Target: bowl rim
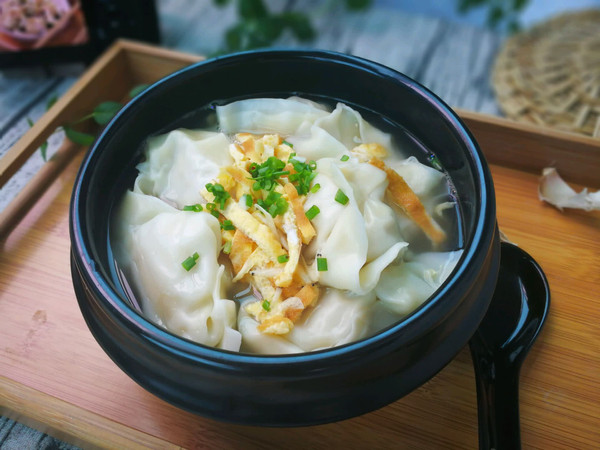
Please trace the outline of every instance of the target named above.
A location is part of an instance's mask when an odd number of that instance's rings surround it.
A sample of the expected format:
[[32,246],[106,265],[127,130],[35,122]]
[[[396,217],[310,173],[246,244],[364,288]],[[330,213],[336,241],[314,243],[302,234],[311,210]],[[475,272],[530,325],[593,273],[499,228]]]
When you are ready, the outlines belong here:
[[[418,324],[423,322],[438,323],[449,313],[443,310],[443,298],[458,282],[467,271],[485,237],[492,241],[496,224],[495,198],[492,178],[482,151],[464,123],[448,105],[430,90],[402,73],[376,62],[359,57],[329,50],[275,49],[245,51],[207,59],[183,68],[157,81],[125,105],[105,127],[88,150],[77,174],[71,199],[69,224],[70,228],[72,250],[79,274],[86,282],[87,288],[94,291],[95,297],[103,299],[98,303],[105,312],[135,333],[139,333],[145,339],[182,356],[215,365],[232,362],[239,366],[252,365],[300,365],[317,363],[325,358],[337,359],[366,352],[404,332],[413,339],[418,332]],[[407,87],[422,97],[440,113],[462,143],[467,153],[476,191],[475,221],[473,232],[465,241],[463,252],[453,271],[435,293],[406,317],[371,336],[332,348],[294,354],[254,354],[230,351],[211,347],[180,337],[147,319],[132,307],[115,291],[97,268],[92,253],[91,245],[83,229],[87,227],[82,199],[86,197],[88,179],[92,172],[88,167],[121,122],[134,115],[136,110],[142,107],[145,100],[189,77],[201,76],[203,72],[224,65],[255,58],[289,58],[297,60],[315,60],[344,65],[390,79]]]

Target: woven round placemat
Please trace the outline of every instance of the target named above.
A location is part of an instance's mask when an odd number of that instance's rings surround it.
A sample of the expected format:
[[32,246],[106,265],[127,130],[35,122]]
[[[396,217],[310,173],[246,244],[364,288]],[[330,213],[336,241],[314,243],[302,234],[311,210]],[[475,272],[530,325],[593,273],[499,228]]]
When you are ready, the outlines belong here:
[[529,122],[593,136],[600,137],[600,9],[563,14],[507,39],[496,60],[493,71],[492,82],[500,107],[507,116],[518,121]]

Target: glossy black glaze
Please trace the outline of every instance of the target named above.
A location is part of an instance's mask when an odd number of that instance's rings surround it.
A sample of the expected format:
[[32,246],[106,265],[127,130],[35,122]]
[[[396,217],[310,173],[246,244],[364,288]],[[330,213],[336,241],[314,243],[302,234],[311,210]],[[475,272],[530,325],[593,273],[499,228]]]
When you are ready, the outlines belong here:
[[[308,51],[266,51],[244,53],[203,62],[185,69],[156,83],[125,107],[106,128],[85,157],[73,190],[70,223],[73,280],[80,307],[92,333],[111,358],[128,374],[149,391],[178,406],[216,419],[247,424],[284,426],[315,424],[340,420],[374,410],[410,392],[440,371],[466,344],[485,314],[496,282],[500,255],[492,179],[481,152],[462,122],[440,99],[412,80],[386,67],[358,58],[328,52]],[[453,274],[429,300],[406,319],[372,337],[333,349],[296,355],[259,356],[216,350],[182,339],[149,322],[130,305],[113,271],[108,244],[108,222],[113,204],[122,194],[121,176],[138,160],[140,145],[150,135],[171,130],[182,117],[216,101],[265,96],[283,97],[298,94],[356,105],[402,125],[435,153],[454,181],[464,219],[465,251]]]
[[479,441],[481,449],[520,449],[519,393],[518,388],[520,367],[545,322],[550,306],[550,292],[547,280],[541,268],[526,252],[514,245],[504,242],[501,245],[501,258],[498,282],[489,308],[480,326],[470,341],[470,347],[475,368],[477,384],[479,426]]

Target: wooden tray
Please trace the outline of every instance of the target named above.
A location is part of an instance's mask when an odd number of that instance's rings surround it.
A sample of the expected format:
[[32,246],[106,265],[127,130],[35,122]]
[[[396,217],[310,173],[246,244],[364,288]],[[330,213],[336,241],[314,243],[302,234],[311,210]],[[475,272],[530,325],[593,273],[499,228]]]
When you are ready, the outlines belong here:
[[[148,393],[129,378],[102,351],[84,323],[73,292],[69,268],[68,207],[72,184],[83,154],[68,142],[40,176],[3,218],[5,231],[18,224],[1,242],[0,261],[0,397],[0,413],[74,443],[90,447],[198,447],[323,448],[354,447],[477,448],[476,397],[473,370],[467,348],[431,381],[406,397],[382,409],[354,419],[327,425],[294,429],[269,429],[220,423],[183,412]],[[522,367],[520,399],[523,447],[528,448],[592,448],[600,443],[600,300],[600,212],[560,211],[537,200],[537,182],[542,167],[552,165],[570,182],[600,188],[600,141],[466,112],[461,113],[491,162],[497,195],[499,224],[505,233],[537,259],[546,272],[552,291],[552,307],[548,322]],[[128,89],[139,83],[149,82],[200,58],[129,42],[120,42],[110,49],[0,162],[0,181],[11,175],[27,153],[32,153],[56,126],[90,109],[101,100],[124,98]],[[19,211],[27,212],[19,222]]]

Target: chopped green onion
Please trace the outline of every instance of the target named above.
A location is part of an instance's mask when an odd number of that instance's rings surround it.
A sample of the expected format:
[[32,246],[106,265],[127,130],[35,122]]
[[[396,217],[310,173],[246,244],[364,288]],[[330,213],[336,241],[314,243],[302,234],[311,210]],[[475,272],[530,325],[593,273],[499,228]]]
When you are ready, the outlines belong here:
[[310,220],[314,219],[314,217],[320,213],[320,209],[315,205],[313,205],[307,210],[305,214],[308,219]]
[[348,203],[349,199],[344,192],[340,189],[339,188],[335,196],[335,201],[343,205],[345,205]]
[[319,183],[317,183],[310,189],[310,193],[314,193],[318,192],[318,191],[320,188],[321,187]]
[[214,202],[219,204],[220,209],[224,209],[226,201],[230,198],[230,195],[221,184],[217,183],[213,184],[209,183],[205,186],[208,192],[214,194]]
[[442,167],[441,163],[437,157],[437,156],[431,153],[431,154],[428,155],[428,159],[432,166],[434,168],[439,171],[443,171],[443,167]]
[[232,245],[232,241],[228,241],[224,244],[223,248],[223,252],[226,254],[229,254],[231,251]]
[[283,215],[287,211],[288,207],[287,201],[283,198],[281,194],[275,191],[270,191],[266,198],[263,200],[261,199],[257,200],[257,204],[269,212],[272,217],[276,217],[278,215]]
[[235,230],[235,227],[231,221],[232,220],[224,220],[222,224],[221,223],[221,228],[224,230]]
[[215,203],[207,203],[205,206],[208,212],[218,219],[220,216],[220,214],[216,207]]
[[268,300],[264,300],[262,303],[262,308],[266,311],[270,311],[270,302]]
[[290,159],[289,161],[293,166],[296,173],[289,175],[288,180],[294,184],[299,195],[307,195],[311,188],[310,185],[312,181],[316,176],[314,169],[316,168],[316,164],[313,160],[308,163],[303,162],[296,159]]
[[317,257],[317,270],[320,271],[326,271],[328,270],[327,263],[327,258]]
[[285,162],[273,156],[271,156],[263,163],[259,165],[254,163],[249,166],[249,170],[251,177],[255,182],[253,186],[254,191],[262,189],[269,191],[273,189],[278,178],[284,175],[289,175],[290,172],[282,170],[286,164]]
[[293,144],[285,140],[283,140],[282,144],[284,144],[290,147],[291,148],[293,148]]
[[183,211],[201,212],[203,209],[202,205],[200,204],[196,204],[192,205],[187,205],[183,207]]
[[190,271],[196,264],[197,259],[198,261],[199,255],[196,251],[193,255],[187,258],[181,263],[183,267],[186,271]]
[[349,160],[351,158],[347,155],[344,155],[339,159],[344,162]]
[[278,255],[277,260],[278,262],[283,264],[289,261],[289,256],[284,254],[279,256]]
[[252,206],[253,202],[252,196],[251,196],[248,194],[244,194],[244,199],[245,205],[249,208]]

